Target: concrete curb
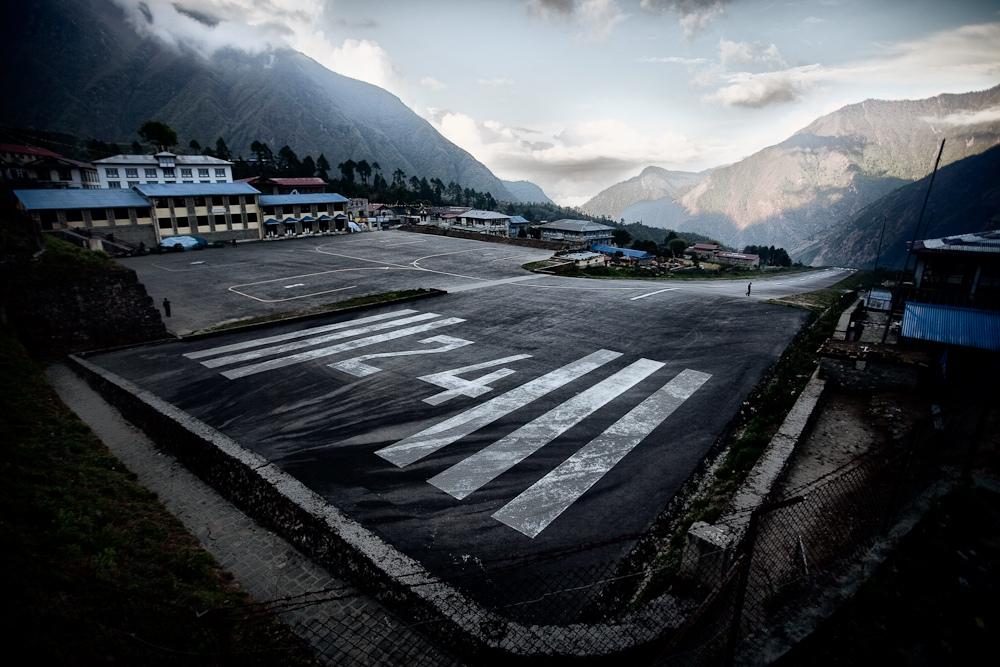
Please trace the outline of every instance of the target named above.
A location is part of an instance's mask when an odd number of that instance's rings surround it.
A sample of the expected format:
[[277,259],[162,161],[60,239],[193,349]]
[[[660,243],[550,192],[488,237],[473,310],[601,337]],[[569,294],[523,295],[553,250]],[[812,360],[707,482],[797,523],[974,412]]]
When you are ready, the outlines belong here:
[[578,660],[582,657],[612,656],[637,651],[667,631],[677,630],[685,615],[672,596],[663,595],[623,619],[607,623],[559,626],[519,624],[483,607],[338,510],[294,478],[220,432],[147,391],[77,355],[71,355],[68,364],[137,427],[161,447],[182,461],[191,471],[263,525],[276,531],[301,551],[390,604],[394,604],[445,636],[454,644],[472,649],[481,659],[483,651],[498,657]]

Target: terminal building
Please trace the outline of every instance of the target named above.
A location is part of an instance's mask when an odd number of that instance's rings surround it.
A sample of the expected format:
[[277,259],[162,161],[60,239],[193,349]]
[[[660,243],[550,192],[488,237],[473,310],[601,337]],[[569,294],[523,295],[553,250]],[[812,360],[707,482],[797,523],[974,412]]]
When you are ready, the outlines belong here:
[[261,211],[264,218],[264,227],[263,234],[267,238],[305,234],[319,234],[338,231],[356,231],[348,219],[346,208],[349,200],[340,194],[318,192],[306,194],[261,195],[259,199]]
[[577,242],[588,244],[611,244],[613,236],[613,228],[602,224],[584,220],[563,219],[545,223],[538,226],[542,240]]
[[101,188],[126,189],[145,184],[232,183],[232,162],[205,155],[178,155],[165,150],[154,155],[118,155],[94,161]]

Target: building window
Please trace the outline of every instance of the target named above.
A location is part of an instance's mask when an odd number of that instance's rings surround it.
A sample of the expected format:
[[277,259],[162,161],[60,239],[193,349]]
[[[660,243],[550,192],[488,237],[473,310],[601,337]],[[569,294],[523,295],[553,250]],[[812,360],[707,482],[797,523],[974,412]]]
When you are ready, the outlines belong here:
[[119,170],[116,168],[105,168],[105,174],[107,178],[119,178]]
[[82,210],[78,209],[71,209],[65,211],[65,218],[67,223],[72,222],[82,222],[83,220]]
[[181,177],[184,178],[188,178],[192,177],[192,169],[190,168],[181,168]]
[[261,208],[264,215],[274,215],[275,211],[275,207],[273,206],[265,206]]
[[209,224],[208,217],[204,215],[199,215],[201,216],[197,216],[196,222],[196,226],[204,228],[208,228]]
[[165,168],[164,170],[163,168],[164,177],[167,178],[171,179],[175,178],[175,169],[173,168]]
[[138,178],[138,168],[125,168],[125,178]]
[[223,168],[215,168],[214,171],[215,177],[220,178],[225,178],[226,174],[225,169]]
[[129,188],[132,188],[139,185],[139,182],[137,181],[128,181],[127,185],[128,185]]
[[63,168],[58,170],[59,180],[64,181],[68,181],[72,180],[72,173],[70,169]]
[[40,220],[42,224],[45,228],[51,229],[53,225],[58,222],[58,215],[56,211],[42,211],[40,214]]
[[204,197],[199,196],[194,198],[194,206],[198,207],[202,207],[206,206],[206,198]]
[[167,217],[162,217],[158,219],[158,225],[160,230],[167,229],[172,229],[172,223],[171,218]]
[[121,189],[121,182],[119,181],[109,181],[108,186],[112,189]]
[[224,198],[221,196],[211,196],[211,206],[224,206]]
[[116,221],[121,222],[131,222],[130,208],[116,208],[111,210]]
[[156,168],[144,168],[144,174],[146,179],[154,179],[158,177]]
[[192,184],[195,182],[191,180],[186,180],[182,182],[185,184]]
[[199,168],[198,170],[198,174],[199,178],[208,178],[209,176],[209,169],[205,168]]

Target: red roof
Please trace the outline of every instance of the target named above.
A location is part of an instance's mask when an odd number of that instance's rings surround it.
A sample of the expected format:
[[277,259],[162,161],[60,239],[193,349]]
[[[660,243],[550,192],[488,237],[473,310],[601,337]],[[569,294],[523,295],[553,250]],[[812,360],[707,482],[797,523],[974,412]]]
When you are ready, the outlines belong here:
[[41,157],[63,157],[62,155],[47,149],[38,147],[10,144],[0,144],[0,153],[12,153],[30,155]]
[[719,246],[718,244],[711,244],[697,243],[692,246],[692,249],[701,250],[718,250]]
[[322,178],[316,177],[299,177],[283,178],[275,177],[268,179],[276,184],[286,186],[325,186],[326,182]]

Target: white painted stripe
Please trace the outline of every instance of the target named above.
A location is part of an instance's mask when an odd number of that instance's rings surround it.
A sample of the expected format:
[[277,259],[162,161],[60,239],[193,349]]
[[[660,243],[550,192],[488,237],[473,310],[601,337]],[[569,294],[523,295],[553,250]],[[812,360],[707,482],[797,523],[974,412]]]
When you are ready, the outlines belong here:
[[535,537],[616,465],[709,379],[712,375],[688,369],[682,372],[537,482],[493,514],[493,518],[531,538]]
[[330,356],[346,351],[369,346],[388,341],[464,322],[462,318],[447,318],[428,323],[346,342],[324,348],[315,349],[289,356],[270,360],[222,372],[223,376],[229,379],[235,379],[300,363]]
[[415,310],[405,309],[317,327],[308,328],[288,333],[265,337],[184,354],[188,359],[196,359],[284,341],[313,335],[357,325],[394,318],[415,313]]
[[482,282],[470,283],[462,285],[447,287],[448,293],[454,293],[503,285],[517,283],[543,278],[547,276],[539,274],[528,275]]
[[207,360],[202,362],[205,367],[212,368],[267,357],[346,338],[432,319],[441,316],[435,313],[420,313],[408,317],[376,323],[350,329],[324,334],[314,337],[270,347],[266,347]]
[[432,348],[368,354],[332,363],[327,367],[358,377],[365,377],[380,372],[381,369],[364,363],[372,359],[432,354],[439,354],[473,344],[474,342],[449,336],[441,335],[417,341],[422,344],[441,343],[438,347]]
[[297,284],[285,285],[283,288],[288,289],[296,287],[300,287],[305,286],[305,283],[295,283]]
[[464,498],[522,461],[602,407],[662,367],[665,363],[644,359],[640,359],[528,423],[501,439],[428,480],[433,485],[460,500]]
[[430,427],[376,452],[382,458],[400,467],[404,467],[446,446],[526,405],[619,357],[622,353],[602,349],[539,377],[451,418]]
[[630,300],[637,300],[665,292],[678,290],[678,288],[671,287],[647,293],[642,294],[631,298]]

